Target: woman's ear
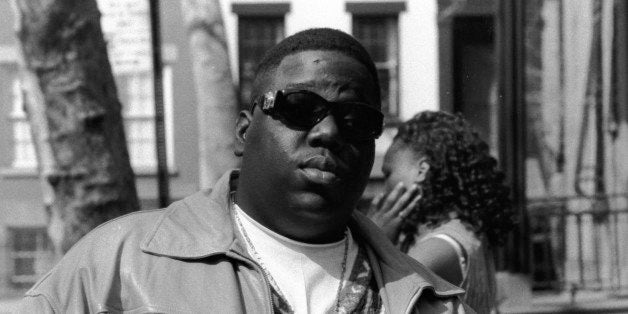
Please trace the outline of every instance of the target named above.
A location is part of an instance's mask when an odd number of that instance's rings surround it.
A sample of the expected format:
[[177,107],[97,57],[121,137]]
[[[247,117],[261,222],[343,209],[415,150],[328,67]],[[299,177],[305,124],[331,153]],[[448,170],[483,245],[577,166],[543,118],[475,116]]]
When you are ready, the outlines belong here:
[[239,114],[238,118],[236,122],[236,139],[235,143],[234,154],[239,157],[243,156],[246,138],[246,132],[247,132],[252,120],[252,114],[247,110],[242,110]]
[[419,183],[423,182],[426,178],[428,171],[429,173],[430,166],[428,162],[426,157],[421,157],[418,162],[418,167],[417,177],[415,180],[415,182]]

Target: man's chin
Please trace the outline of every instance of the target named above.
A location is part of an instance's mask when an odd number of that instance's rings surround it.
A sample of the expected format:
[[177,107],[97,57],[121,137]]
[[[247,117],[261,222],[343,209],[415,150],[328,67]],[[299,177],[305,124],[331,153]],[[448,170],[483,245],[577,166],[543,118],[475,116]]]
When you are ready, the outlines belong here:
[[339,215],[342,211],[339,207],[338,203],[332,201],[329,197],[317,192],[302,192],[294,196],[294,207],[298,212],[300,216],[314,220],[329,219],[333,219]]
[[329,207],[332,203],[330,199],[323,193],[319,191],[302,191],[293,196],[293,203],[299,207],[306,208],[320,208]]
[[321,243],[331,242],[336,240],[334,235],[336,230],[344,230],[345,225],[351,214],[352,210],[350,206],[342,205],[314,192],[302,192],[292,196],[292,209],[285,214],[292,216],[289,220],[295,234],[300,234],[297,238],[304,242]]

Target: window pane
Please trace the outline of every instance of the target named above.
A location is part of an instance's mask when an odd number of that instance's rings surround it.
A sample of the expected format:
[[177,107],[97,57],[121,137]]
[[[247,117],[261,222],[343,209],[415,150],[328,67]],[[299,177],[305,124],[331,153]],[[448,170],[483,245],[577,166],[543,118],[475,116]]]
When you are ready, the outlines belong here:
[[239,34],[238,38],[239,42],[239,72],[240,92],[239,97],[241,110],[249,107],[253,80],[256,68],[261,59],[267,50],[284,38],[284,16],[274,17],[253,17],[241,16],[239,19]]
[[353,35],[363,44],[375,63],[378,73],[381,92],[382,110],[385,114],[387,118],[398,117],[398,29],[397,16],[353,16]]
[[31,285],[47,271],[51,268],[54,257],[53,253],[50,249],[49,241],[45,227],[8,227],[7,229],[10,241],[10,248],[8,254],[10,268],[11,282],[18,287],[26,287]]
[[18,258],[14,259],[14,275],[20,276],[25,275],[33,275],[36,273],[35,270],[35,259],[33,258]]
[[9,115],[13,128],[13,158],[12,167],[17,168],[35,168],[37,163],[34,146],[31,137],[31,129],[25,112],[24,111],[24,100],[22,94],[21,84],[19,78],[15,77],[12,84],[12,90],[11,94],[12,108]]
[[353,31],[355,36],[366,48],[374,62],[386,62],[390,59],[387,50],[388,38],[387,23],[388,17],[362,17],[356,16],[354,19]]
[[150,118],[145,118],[138,117],[134,118],[127,118],[125,122],[127,133],[127,143],[132,166],[137,167],[151,167],[156,164],[154,121]]
[[38,235],[36,230],[26,229],[15,229],[13,232],[13,250],[16,252],[31,251],[35,251],[37,248],[37,237]]
[[14,78],[12,86],[12,100],[13,105],[12,112],[12,116],[17,117],[25,117],[24,107],[24,103],[22,91],[22,86],[21,82],[19,78]]

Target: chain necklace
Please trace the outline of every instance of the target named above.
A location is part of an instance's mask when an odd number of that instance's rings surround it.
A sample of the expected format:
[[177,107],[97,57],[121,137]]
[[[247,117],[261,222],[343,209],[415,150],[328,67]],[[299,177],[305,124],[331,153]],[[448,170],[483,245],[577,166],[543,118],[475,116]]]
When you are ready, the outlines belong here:
[[[260,256],[248,235],[243,225],[237,212],[232,205],[232,210],[234,210],[234,214],[239,228],[245,240],[250,247],[255,258],[258,262],[260,267],[268,279],[272,286],[274,286],[278,293],[285,299],[285,294],[282,293],[278,285],[273,278],[270,273],[267,269]],[[345,230],[344,245],[344,249],[343,258],[341,266],[341,272],[339,285],[337,291],[336,299],[335,312],[338,313],[340,308],[340,298],[343,285],[343,282],[346,271],[346,265],[348,254],[348,246],[349,242],[348,237],[348,230],[349,229]],[[234,193],[232,193],[231,200],[231,205],[235,204]]]

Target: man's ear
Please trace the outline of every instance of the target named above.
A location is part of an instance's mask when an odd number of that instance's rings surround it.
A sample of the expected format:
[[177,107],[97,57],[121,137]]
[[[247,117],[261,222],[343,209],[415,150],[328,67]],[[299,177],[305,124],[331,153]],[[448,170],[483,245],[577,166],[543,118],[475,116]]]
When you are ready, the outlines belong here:
[[246,137],[246,132],[247,132],[252,120],[252,114],[247,110],[242,110],[239,114],[238,118],[236,122],[236,139],[235,143],[234,154],[239,157],[243,156]]
[[418,162],[418,169],[417,177],[415,180],[415,182],[419,183],[424,181],[426,178],[428,171],[429,173],[430,166],[428,162],[426,157],[421,157]]

